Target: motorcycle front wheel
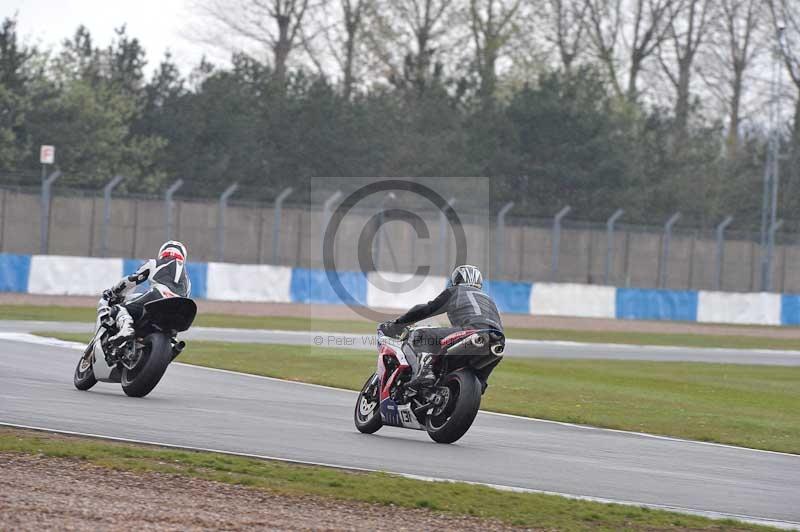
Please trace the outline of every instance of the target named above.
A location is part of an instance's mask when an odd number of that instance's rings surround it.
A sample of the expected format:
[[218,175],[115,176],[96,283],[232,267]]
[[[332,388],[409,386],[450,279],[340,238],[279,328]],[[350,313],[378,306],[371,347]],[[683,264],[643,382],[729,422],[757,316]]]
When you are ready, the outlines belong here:
[[443,403],[432,412],[426,420],[426,431],[431,438],[438,443],[453,443],[462,437],[471,426],[480,408],[481,396],[481,385],[479,379],[471,370],[462,368],[447,375],[444,380],[440,392],[444,399]]
[[92,388],[97,382],[93,372],[92,361],[91,355],[83,355],[79,361],[74,373],[74,384],[77,389],[82,391],[86,391]]
[[122,388],[126,395],[133,397],[143,397],[150,393],[159,382],[172,359],[172,348],[168,337],[161,333],[155,333],[146,337],[142,342],[142,352],[139,360],[133,369],[124,368],[121,377]]
[[371,434],[382,428],[382,421],[380,413],[379,384],[373,383],[377,376],[373,374],[366,382],[358,396],[354,414],[354,421],[357,429],[362,433]]

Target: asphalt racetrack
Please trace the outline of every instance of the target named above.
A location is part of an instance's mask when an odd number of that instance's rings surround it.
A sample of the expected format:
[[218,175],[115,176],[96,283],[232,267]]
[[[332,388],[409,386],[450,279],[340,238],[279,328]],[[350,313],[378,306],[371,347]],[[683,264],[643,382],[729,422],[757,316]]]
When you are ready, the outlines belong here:
[[[800,351],[772,350],[768,349],[750,350],[722,348],[707,348],[584,343],[553,341],[519,340],[509,339],[505,355],[511,357],[584,359],[644,360],[661,361],[691,361],[695,362],[795,366],[800,365]],[[300,345],[375,351],[375,335],[347,334],[323,332],[213,328],[196,327],[180,336],[187,340]],[[92,325],[84,323],[21,321],[0,321],[0,332],[30,332],[43,331],[87,334],[87,339],[93,331]]]
[[75,390],[71,381],[81,346],[7,332],[0,334],[0,422],[15,425],[341,466],[386,471],[429,478],[457,480],[654,506],[713,515],[723,515],[800,528],[800,456],[761,451],[499,415],[481,413],[466,436],[455,445],[436,445],[422,432],[385,427],[372,437],[358,433],[353,426],[352,413],[356,396],[350,392],[174,363],[153,393],[145,399],[126,398],[119,385],[100,383],[87,393]]

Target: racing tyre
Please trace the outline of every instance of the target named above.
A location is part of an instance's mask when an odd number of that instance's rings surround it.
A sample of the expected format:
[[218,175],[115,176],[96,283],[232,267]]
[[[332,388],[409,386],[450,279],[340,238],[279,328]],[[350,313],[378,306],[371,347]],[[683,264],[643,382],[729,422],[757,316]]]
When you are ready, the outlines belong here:
[[470,370],[462,368],[447,375],[441,387],[446,400],[442,405],[436,408],[426,420],[426,429],[430,437],[438,443],[453,443],[459,439],[465,434],[472,424],[480,407],[481,397],[481,385],[476,375]]
[[86,391],[90,389],[95,385],[97,381],[94,375],[91,360],[91,356],[83,356],[79,361],[74,374],[74,384],[77,389],[82,391]]
[[366,382],[359,394],[355,408],[354,415],[354,421],[357,429],[361,432],[367,434],[372,434],[379,430],[382,426],[382,421],[380,413],[379,388],[379,384],[376,380],[376,374],[373,374]]
[[136,366],[131,370],[124,368],[121,377],[121,384],[126,395],[133,397],[144,397],[152,391],[161,379],[172,359],[172,351],[170,342],[166,335],[159,333],[155,333],[146,337],[142,343],[143,352]]

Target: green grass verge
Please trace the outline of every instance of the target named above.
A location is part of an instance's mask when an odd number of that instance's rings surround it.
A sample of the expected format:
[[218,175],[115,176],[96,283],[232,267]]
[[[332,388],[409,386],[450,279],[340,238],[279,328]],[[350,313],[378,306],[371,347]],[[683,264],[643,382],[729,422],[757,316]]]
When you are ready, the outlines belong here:
[[[482,404],[484,409],[517,415],[730,444],[800,454],[800,367],[760,366],[674,362],[538,359],[505,359],[493,374]],[[357,390],[374,370],[375,356],[369,352],[280,345],[191,342],[178,361],[197,365]],[[66,340],[86,341],[85,335],[41,333]]]
[[[509,338],[520,339],[569,341],[589,343],[600,343],[697,347],[710,347],[752,349],[800,350],[800,339],[774,338],[763,336],[713,335],[603,331],[590,331],[551,329],[508,328],[505,332]],[[230,328],[261,329],[307,330],[375,334],[375,325],[369,323],[349,320],[338,320],[273,316],[269,317],[239,316],[215,314],[199,314],[195,326]],[[93,322],[95,318],[95,309],[51,306],[47,307],[16,305],[0,305],[0,320],[76,321]]]
[[511,493],[463,483],[431,483],[379,473],[357,473],[319,467],[305,466],[204,452],[195,452],[119,443],[0,428],[0,452],[13,452],[82,460],[99,466],[126,471],[167,473],[247,486],[289,496],[317,496],[342,500],[415,508],[426,508],[445,513],[497,519],[513,525],[553,530],[688,530],[771,530],[730,520],[714,521],[698,517],[636,507],[579,501],[551,495]]
[[800,339],[784,338],[774,338],[763,336],[719,335],[633,332],[563,330],[555,329],[529,329],[511,328],[506,331],[508,338],[521,339],[566,341],[613,344],[671,346],[709,348],[798,350],[800,350]]
[[[306,330],[315,330],[341,332],[367,333],[374,334],[377,326],[366,322],[347,320],[324,320],[281,316],[259,317],[200,313],[195,321],[194,326],[229,328],[258,329]],[[38,306],[22,305],[0,305],[0,320],[51,321],[95,323],[96,313],[94,308],[82,307]]]

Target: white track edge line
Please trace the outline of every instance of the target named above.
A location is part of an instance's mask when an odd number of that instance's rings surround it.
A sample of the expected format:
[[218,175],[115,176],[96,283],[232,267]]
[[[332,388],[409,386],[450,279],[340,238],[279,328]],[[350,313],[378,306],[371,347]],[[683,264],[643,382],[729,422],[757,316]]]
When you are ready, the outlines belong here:
[[[653,350],[678,350],[695,349],[700,351],[744,354],[752,353],[777,355],[800,356],[800,350],[790,350],[768,349],[761,348],[749,349],[717,347],[701,347],[646,344],[630,344],[586,342],[559,340],[549,340],[519,339],[509,338],[506,343],[513,345],[580,347],[610,348],[628,350],[636,349]],[[225,333],[240,332],[246,335],[272,333],[284,334],[298,337],[315,336],[333,336],[359,338],[373,337],[373,334],[361,333],[342,333],[322,331],[305,331],[274,329],[249,329],[214,327],[198,327],[194,329],[210,332],[221,332]]]
[[595,497],[495,484],[425,476],[391,471],[278,457],[175,444],[87,433],[12,423],[0,421],[0,426],[4,426],[39,431],[95,438],[121,442],[188,450],[198,452],[209,452],[227,455],[336,469],[372,473],[383,473],[409,479],[428,482],[461,483],[478,486],[483,486],[498,490],[519,493],[528,493],[558,496],[570,499],[607,504],[617,504],[627,506],[644,507],[652,509],[700,516],[716,520],[729,519],[750,523],[771,526],[791,530],[800,530],[800,522],[781,521],[775,519],[694,509],[682,507]]
[[[551,424],[567,427],[593,431],[609,432],[674,442],[725,448],[740,451],[747,451],[789,457],[797,459],[800,455],[785,452],[754,448],[714,442],[708,442],[655,434],[578,424],[553,420],[490,411],[480,410],[482,414],[493,416],[512,418],[531,422]],[[359,392],[342,388],[277,378],[261,375],[247,373],[180,362],[173,362],[172,364],[209,371],[292,384],[354,394]],[[29,335],[30,339],[18,339],[13,341],[35,343],[39,340],[53,340],[62,344],[56,345],[44,342],[38,342],[51,347],[68,347],[83,350],[85,345],[74,342],[62,341],[58,339],[22,333]],[[3,333],[0,333],[0,340],[3,340]]]

